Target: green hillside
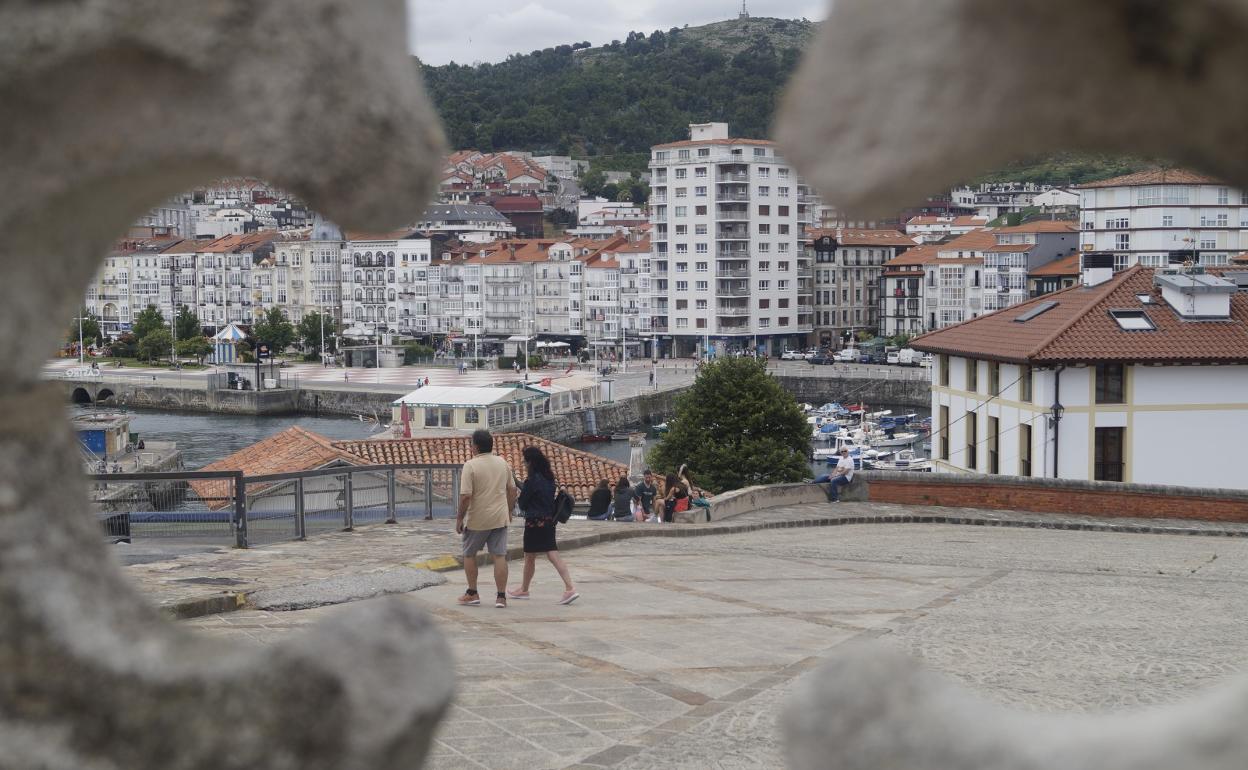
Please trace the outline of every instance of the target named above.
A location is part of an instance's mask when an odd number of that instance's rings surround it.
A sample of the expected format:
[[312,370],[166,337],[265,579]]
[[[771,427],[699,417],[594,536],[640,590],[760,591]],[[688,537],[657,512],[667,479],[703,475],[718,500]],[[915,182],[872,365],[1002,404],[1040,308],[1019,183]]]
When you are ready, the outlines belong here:
[[[422,66],[427,85],[446,128],[451,147],[493,151],[514,149],[590,158],[598,168],[643,171],[651,145],[686,138],[689,122],[728,121],[735,136],[767,137],[780,92],[818,28],[806,20],[751,18],[649,33],[632,32],[625,40],[594,48],[582,42],[512,56],[499,64]],[[1017,163],[973,181],[1011,180],[1055,184],[1077,183],[1134,171],[1149,164],[1144,159],[1061,152],[1053,156]]]

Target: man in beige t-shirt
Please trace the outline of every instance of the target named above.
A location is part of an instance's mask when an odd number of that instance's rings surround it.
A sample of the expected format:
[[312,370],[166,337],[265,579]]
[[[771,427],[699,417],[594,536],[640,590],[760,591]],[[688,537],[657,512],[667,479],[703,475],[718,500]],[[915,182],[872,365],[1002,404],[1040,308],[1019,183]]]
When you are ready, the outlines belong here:
[[493,453],[493,439],[488,431],[481,429],[473,432],[472,441],[476,455],[463,466],[460,482],[460,496],[455,530],[462,535],[464,566],[468,587],[466,593],[457,600],[460,605],[477,606],[480,602],[477,586],[478,575],[477,554],[484,546],[492,557],[497,591],[495,607],[506,608],[507,561],[507,528],[512,517],[518,493],[513,473],[507,462]]

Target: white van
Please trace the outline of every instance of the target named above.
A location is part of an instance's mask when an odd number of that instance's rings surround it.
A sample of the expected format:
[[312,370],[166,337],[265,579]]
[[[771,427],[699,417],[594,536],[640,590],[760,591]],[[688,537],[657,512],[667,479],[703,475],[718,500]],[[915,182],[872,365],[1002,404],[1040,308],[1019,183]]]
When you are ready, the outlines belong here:
[[912,349],[908,348],[904,348],[898,352],[898,365],[905,366],[917,366],[919,361],[920,355]]
[[900,359],[900,351],[892,351],[887,353],[886,362],[889,365],[895,365],[899,363]]

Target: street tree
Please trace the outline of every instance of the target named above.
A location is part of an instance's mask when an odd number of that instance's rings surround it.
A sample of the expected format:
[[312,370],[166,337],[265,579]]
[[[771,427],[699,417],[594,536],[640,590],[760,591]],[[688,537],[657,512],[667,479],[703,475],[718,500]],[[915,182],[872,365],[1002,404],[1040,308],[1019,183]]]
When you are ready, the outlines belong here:
[[177,340],[176,345],[177,352],[180,357],[194,357],[198,363],[202,365],[205,357],[213,351],[213,343],[204,336],[198,336]]
[[[81,336],[84,346],[98,344],[102,336],[102,332],[98,317],[90,313],[85,308],[80,311],[81,323]],[[79,321],[75,318],[66,334],[66,341],[71,344],[76,345],[80,338]]]
[[601,169],[592,169],[584,174],[580,182],[581,189],[588,196],[595,197],[599,195],[606,183],[606,175]]
[[173,343],[172,335],[168,328],[161,327],[150,330],[146,335],[139,339],[137,348],[138,356],[150,363],[162,357],[170,354]]
[[203,329],[198,315],[183,303],[179,308],[175,318],[176,340],[189,340],[203,335]]
[[265,312],[261,320],[254,324],[252,330],[253,337],[259,342],[269,344],[270,348],[275,354],[283,352],[294,342],[296,335],[294,328],[280,308],[272,307]]
[[798,404],[766,370],[765,363],[747,357],[722,359],[704,366],[691,388],[678,398],[669,430],[649,455],[649,464],[664,473],[676,471],[681,464],[687,464],[697,484],[716,492],[756,485],[802,481],[811,475],[806,459],[809,449],[809,428]]
[[165,320],[159,309],[153,305],[148,305],[135,316],[132,325],[132,331],[136,338],[141,342],[147,335],[153,331],[166,328]]
[[332,336],[336,330],[336,326],[333,316],[314,311],[304,315],[297,327],[297,339],[305,351],[316,355],[322,353],[322,334],[327,348],[332,346]]

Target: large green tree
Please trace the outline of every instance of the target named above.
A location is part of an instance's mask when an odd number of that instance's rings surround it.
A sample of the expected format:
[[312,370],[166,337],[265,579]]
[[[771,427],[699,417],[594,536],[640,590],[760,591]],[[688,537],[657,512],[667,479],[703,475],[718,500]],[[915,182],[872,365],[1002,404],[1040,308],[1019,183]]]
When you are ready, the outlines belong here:
[[297,338],[305,351],[317,354],[323,353],[321,345],[323,336],[326,348],[331,348],[333,340],[332,336],[336,330],[336,326],[333,316],[313,311],[303,316],[297,328]]
[[[98,317],[90,313],[85,308],[80,311],[81,325],[81,338],[85,346],[98,343],[102,336],[102,333]],[[71,344],[76,345],[80,338],[80,327],[77,317],[72,323],[66,334],[66,341]]]
[[196,358],[198,363],[202,365],[204,358],[212,352],[214,347],[212,342],[207,338],[203,336],[185,338],[176,340],[176,348],[178,356],[192,357]]
[[293,326],[279,307],[273,307],[266,310],[261,320],[253,324],[252,335],[257,341],[269,344],[271,349],[275,354],[283,352],[294,342],[296,334]]
[[139,340],[137,350],[139,357],[149,362],[172,354],[173,341],[171,332],[166,328],[161,327],[151,330]]
[[139,341],[143,340],[148,334],[156,330],[166,328],[165,320],[159,309],[153,305],[148,305],[134,317],[132,325],[132,332]]
[[798,404],[766,370],[765,363],[748,358],[725,358],[704,366],[690,389],[678,398],[670,430],[650,453],[650,465],[663,473],[673,472],[685,462],[699,485],[714,491],[725,491],[753,485],[802,481],[808,477],[809,428]]
[[178,309],[175,319],[176,336],[178,340],[190,340],[203,335],[202,325],[196,313],[183,303]]

